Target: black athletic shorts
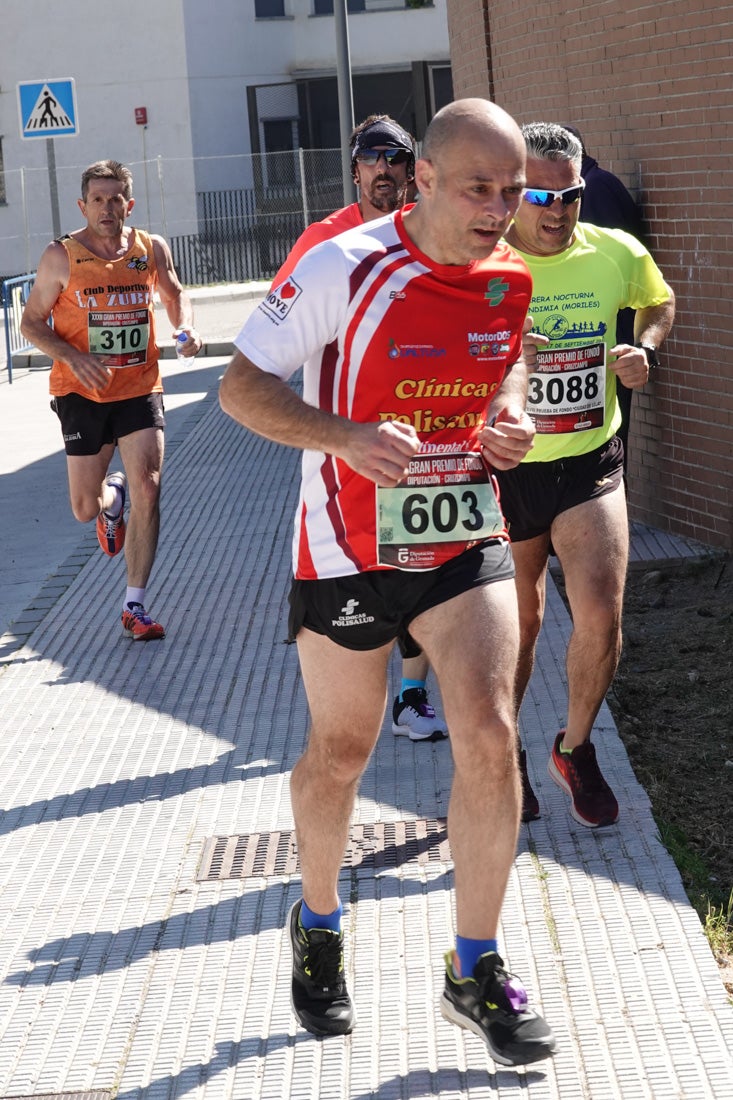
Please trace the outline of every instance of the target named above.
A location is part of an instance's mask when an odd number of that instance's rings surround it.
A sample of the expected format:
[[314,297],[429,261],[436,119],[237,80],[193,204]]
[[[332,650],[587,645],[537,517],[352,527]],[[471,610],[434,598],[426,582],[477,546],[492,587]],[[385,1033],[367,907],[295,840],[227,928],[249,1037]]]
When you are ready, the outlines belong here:
[[303,626],[321,635],[325,635],[342,647],[355,650],[372,650],[397,639],[403,657],[416,656],[422,651],[409,633],[409,624],[419,614],[470,589],[514,577],[514,566],[510,544],[505,540],[494,539],[466,551],[436,569],[427,571],[379,570],[336,578],[317,580],[293,580],[289,596],[288,642],[293,642]]
[[555,517],[571,508],[614,491],[622,483],[624,453],[622,441],[615,436],[601,447],[585,454],[547,462],[528,462],[506,471],[495,471],[500,487],[500,501],[512,542],[524,541],[548,532]]
[[118,439],[137,431],[149,428],[165,429],[163,394],[157,393],[105,403],[93,401],[74,392],[51,400],[51,408],[58,416],[61,422],[66,454],[74,456],[97,455],[105,444],[116,443]]

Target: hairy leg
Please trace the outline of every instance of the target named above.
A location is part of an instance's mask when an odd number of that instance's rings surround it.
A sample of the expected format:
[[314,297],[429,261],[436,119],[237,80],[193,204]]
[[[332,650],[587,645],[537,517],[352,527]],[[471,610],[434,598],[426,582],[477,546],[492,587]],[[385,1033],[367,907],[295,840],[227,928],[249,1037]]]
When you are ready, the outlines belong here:
[[67,467],[70,501],[74,517],[81,522],[88,522],[96,518],[103,509],[112,505],[113,493],[103,485],[115,448],[114,444],[105,444],[96,455],[67,455]]
[[564,572],[566,590],[574,625],[567,650],[568,700],[568,718],[564,746],[573,749],[587,740],[606,693],[612,682],[621,652],[621,620],[629,541],[626,502],[623,486],[619,486],[615,491],[562,513],[553,524],[552,539]]
[[512,549],[516,572],[515,580],[518,600],[520,640],[515,689],[515,709],[518,716],[533,670],[536,645],[543,619],[546,595],[546,572],[550,545],[549,534],[545,534],[512,545]]
[[474,939],[495,938],[508,877],[515,854],[521,802],[521,793],[516,757],[516,725],[513,701],[519,638],[516,589],[512,579],[470,590],[421,614],[411,623],[410,631],[423,648],[437,676],[451,734],[454,774],[449,808],[448,829],[455,870],[457,922],[458,935]]
[[128,482],[130,506],[125,545],[128,585],[132,587],[145,588],[151,573],[157,548],[160,522],[160,499],[161,477],[164,449],[164,437],[161,429],[147,428],[122,437],[118,443]]
[[[355,651],[342,648],[326,637],[302,628],[297,637],[298,654],[311,716],[311,727],[307,748],[293,770],[290,784],[305,902],[312,911],[323,914],[331,913],[338,905],[337,883],[348,839],[350,823],[359,782],[378,737],[385,711],[387,683],[387,663],[393,644],[374,650]],[[349,684],[349,708],[344,708],[343,684]]]

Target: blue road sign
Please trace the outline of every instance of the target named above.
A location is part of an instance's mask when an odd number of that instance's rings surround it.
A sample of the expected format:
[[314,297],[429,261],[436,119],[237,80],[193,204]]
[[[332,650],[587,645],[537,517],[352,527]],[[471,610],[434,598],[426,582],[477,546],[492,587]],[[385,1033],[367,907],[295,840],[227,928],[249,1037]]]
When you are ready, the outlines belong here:
[[18,95],[21,137],[25,139],[65,136],[74,136],[78,134],[78,127],[74,79],[51,79],[43,81],[27,81],[18,83]]

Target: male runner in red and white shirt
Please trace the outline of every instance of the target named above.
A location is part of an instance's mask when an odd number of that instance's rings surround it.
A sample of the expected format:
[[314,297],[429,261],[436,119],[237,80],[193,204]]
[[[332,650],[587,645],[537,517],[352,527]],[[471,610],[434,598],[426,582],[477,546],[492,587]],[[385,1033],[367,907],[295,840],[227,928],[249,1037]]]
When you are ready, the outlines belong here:
[[[484,99],[456,100],[438,113],[428,128],[415,175],[421,198],[415,206],[319,245],[306,255],[286,282],[272,291],[240,332],[220,393],[222,408],[239,422],[270,439],[303,449],[303,480],[296,520],[290,630],[297,646],[312,722],[308,746],[292,773],[291,788],[304,895],[291,911],[292,1001],[299,1023],[315,1034],[349,1033],[355,1023],[354,1009],[345,983],[338,883],[358,783],[379,735],[384,712],[389,657],[395,640],[410,636],[425,651],[438,679],[450,727],[454,769],[448,828],[455,868],[457,939],[447,956],[442,1012],[448,1019],[481,1035],[500,1064],[525,1064],[551,1056],[556,1043],[545,1021],[529,1009],[523,987],[503,967],[496,940],[499,916],[516,846],[521,800],[512,694],[518,649],[518,618],[512,559],[491,470],[515,466],[532,446],[533,428],[524,410],[527,374],[522,355],[522,330],[531,294],[531,280],[523,262],[501,241],[523,193],[526,157],[520,131],[508,114]],[[305,364],[303,400],[286,383],[301,363]],[[342,706],[344,684],[349,685],[351,707]]]

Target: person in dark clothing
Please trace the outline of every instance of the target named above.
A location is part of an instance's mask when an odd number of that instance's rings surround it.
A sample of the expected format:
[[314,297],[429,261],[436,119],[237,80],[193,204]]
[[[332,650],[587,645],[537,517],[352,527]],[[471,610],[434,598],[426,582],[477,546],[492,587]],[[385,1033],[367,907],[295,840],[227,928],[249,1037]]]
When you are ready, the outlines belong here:
[[[575,126],[563,122],[563,128],[571,132],[581,143],[583,151],[581,175],[585,182],[585,188],[581,200],[580,220],[604,228],[625,230],[646,245],[646,230],[641,209],[621,180],[611,172],[599,166],[598,161],[588,154],[582,135]],[[624,445],[624,473],[626,474],[628,447],[628,435],[633,391],[617,379],[617,394],[622,415],[622,423],[617,433]],[[624,309],[619,312],[617,320],[617,343],[634,344],[634,310]]]

